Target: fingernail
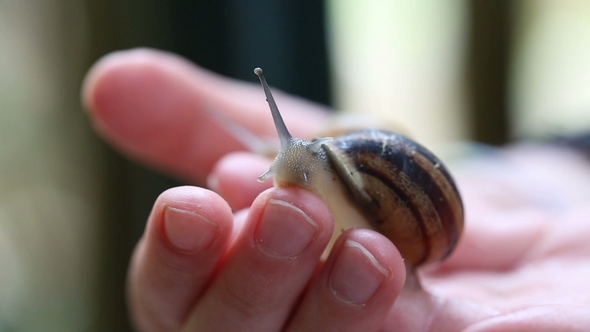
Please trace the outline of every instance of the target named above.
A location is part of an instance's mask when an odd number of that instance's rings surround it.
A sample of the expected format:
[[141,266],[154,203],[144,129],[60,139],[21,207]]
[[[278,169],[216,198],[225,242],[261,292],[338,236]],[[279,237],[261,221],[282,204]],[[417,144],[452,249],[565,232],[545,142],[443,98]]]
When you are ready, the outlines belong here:
[[362,305],[367,303],[373,296],[379,288],[389,273],[366,248],[356,241],[346,240],[338,255],[330,273],[329,280],[330,287],[335,296],[342,301],[356,305]]
[[219,230],[219,226],[214,222],[194,212],[167,206],[164,213],[164,225],[166,237],[172,246],[181,251],[193,252],[205,249],[212,243]]
[[312,242],[319,228],[318,224],[299,208],[291,204],[284,201],[270,199],[264,210],[256,232],[255,238],[257,243],[261,250],[271,256],[281,258],[294,258],[300,255]]

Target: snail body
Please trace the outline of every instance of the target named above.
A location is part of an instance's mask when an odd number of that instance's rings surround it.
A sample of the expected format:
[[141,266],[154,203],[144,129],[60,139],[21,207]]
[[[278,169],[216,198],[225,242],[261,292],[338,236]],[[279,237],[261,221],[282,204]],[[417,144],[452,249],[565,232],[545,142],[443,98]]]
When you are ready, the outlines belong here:
[[[336,231],[356,227],[364,227],[376,230],[391,240],[401,253],[410,274],[417,267],[442,260],[448,256],[455,247],[462,231],[464,214],[460,195],[451,176],[441,161],[425,148],[406,137],[386,130],[367,129],[355,131],[332,138],[321,138],[311,141],[291,136],[284,123],[261,70],[257,68],[255,72],[261,80],[281,142],[281,147],[269,170],[258,178],[262,182],[272,175],[276,186],[295,186],[310,190],[322,199],[329,207],[334,217]],[[331,244],[339,235],[335,232]]]

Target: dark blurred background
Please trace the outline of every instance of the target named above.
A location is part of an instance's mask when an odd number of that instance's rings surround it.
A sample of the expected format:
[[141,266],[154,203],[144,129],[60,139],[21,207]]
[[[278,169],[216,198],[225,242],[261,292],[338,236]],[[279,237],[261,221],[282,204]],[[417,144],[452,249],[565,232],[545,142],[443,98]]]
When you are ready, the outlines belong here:
[[[339,50],[356,40],[373,40],[374,48],[351,44],[354,49],[391,60],[381,66],[394,65],[391,81],[377,82],[386,92],[369,90],[366,103],[387,92],[387,86],[419,87],[411,91],[400,91],[412,101],[432,98],[434,106],[440,102],[446,118],[460,119],[458,129],[446,129],[451,135],[429,138],[447,144],[467,140],[499,146],[515,138],[536,137],[569,130],[568,122],[587,127],[589,100],[579,89],[570,95],[573,87],[590,83],[589,70],[575,67],[589,56],[590,6],[571,2],[491,1],[440,2],[436,10],[422,0],[411,6],[402,1],[391,1],[396,19],[372,20],[369,10],[361,12],[336,1],[206,0],[181,1],[163,0],[55,0],[43,2],[9,0],[0,2],[0,136],[0,257],[0,331],[131,331],[125,300],[125,279],[130,255],[141,234],[153,202],[163,190],[183,183],[140,165],[115,152],[95,134],[78,100],[83,77],[93,63],[109,52],[137,47],[151,47],[173,52],[217,73],[254,82],[253,67],[261,66],[272,75],[272,85],[287,92],[330,105],[349,107],[346,86],[364,83],[361,77],[346,79],[346,58],[361,66],[354,54]],[[433,129],[422,134],[420,127],[442,128],[447,124],[420,118],[421,112],[409,129],[426,137]],[[567,123],[545,128],[555,110],[572,111]],[[402,56],[378,54],[387,40],[399,40]],[[415,61],[417,82],[409,82],[414,73],[400,80],[396,73],[408,65],[400,60]],[[549,98],[548,89],[556,85],[568,88],[554,94],[565,98]],[[354,31],[366,31],[373,25],[382,35],[354,35]],[[450,41],[441,47],[446,55],[438,54],[437,44],[440,39]],[[532,113],[540,105],[547,105],[545,115]],[[452,92],[448,103],[439,87]],[[378,7],[372,9],[376,16],[388,12]],[[435,106],[430,111],[435,116],[442,116]],[[440,87],[423,84],[429,82],[440,82]],[[429,24],[433,19],[442,29]],[[447,39],[437,37],[438,29]],[[401,89],[389,88],[392,94]],[[569,63],[566,71],[558,70]]]

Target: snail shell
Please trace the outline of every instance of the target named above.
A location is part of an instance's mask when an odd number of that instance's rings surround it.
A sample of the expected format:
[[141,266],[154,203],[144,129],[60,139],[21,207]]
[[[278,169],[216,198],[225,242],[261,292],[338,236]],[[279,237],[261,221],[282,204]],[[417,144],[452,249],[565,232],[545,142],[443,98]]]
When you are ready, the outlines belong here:
[[[337,230],[353,227],[365,227],[375,229],[391,240],[400,252],[411,273],[418,266],[443,260],[454,250],[462,231],[464,215],[461,198],[453,179],[441,161],[425,148],[404,136],[389,131],[369,129],[351,132],[334,138],[320,138],[313,141],[292,137],[285,126],[261,69],[257,68],[255,72],[261,80],[281,142],[281,149],[267,172],[259,177],[260,182],[272,175],[276,186],[296,186],[310,190],[326,202],[333,214]],[[336,231],[331,244],[339,235]]]

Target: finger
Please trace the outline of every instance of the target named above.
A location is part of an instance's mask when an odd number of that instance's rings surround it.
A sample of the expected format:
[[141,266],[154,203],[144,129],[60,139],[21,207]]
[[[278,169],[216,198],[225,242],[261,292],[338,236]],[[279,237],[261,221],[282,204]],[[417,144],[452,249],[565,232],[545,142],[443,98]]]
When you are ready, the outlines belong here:
[[220,159],[213,169],[207,180],[208,187],[220,194],[228,203],[234,211],[240,209],[250,206],[256,197],[263,191],[272,186],[272,181],[258,182],[257,177],[268,170],[271,162],[266,158],[249,153],[237,152],[228,154]]
[[[215,112],[234,121],[256,135],[277,137],[261,88],[255,85],[242,83],[219,76],[200,68],[177,56],[152,50],[141,49],[119,52],[106,56],[93,66],[86,78],[83,89],[83,101],[97,129],[109,141],[124,152],[145,162],[199,182],[203,181],[217,160],[228,152],[246,149],[218,120],[212,119],[211,112]],[[315,104],[276,92],[275,97],[293,134],[309,137],[314,130],[322,125],[326,118],[325,109]]]
[[362,229],[354,229],[346,232],[339,238],[330,256],[318,276],[311,285],[293,319],[289,329],[296,331],[303,330],[328,331],[375,331],[381,329],[386,317],[402,289],[405,279],[405,268],[400,254],[390,241],[378,233]]
[[331,236],[333,229],[332,217],[327,207],[319,198],[307,191],[297,188],[273,188],[261,194],[252,207],[242,233],[235,245],[231,248],[223,267],[204,297],[196,306],[185,328],[188,331],[214,330],[219,331],[275,331],[281,328],[306,285],[318,263],[319,259]]
[[229,206],[216,194],[204,189],[195,187],[180,187],[171,189],[160,195],[155,204],[142,239],[135,250],[130,268],[128,288],[131,312],[137,325],[143,331],[173,331],[178,330],[195,299],[200,295],[225,251],[232,232],[232,215]]

